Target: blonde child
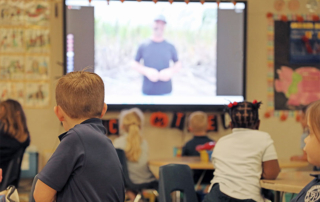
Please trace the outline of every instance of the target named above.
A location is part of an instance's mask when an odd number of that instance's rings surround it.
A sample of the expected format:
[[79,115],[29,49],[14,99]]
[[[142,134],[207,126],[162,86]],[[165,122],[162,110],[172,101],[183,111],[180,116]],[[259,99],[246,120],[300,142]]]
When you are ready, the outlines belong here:
[[275,179],[280,171],[276,152],[273,143],[273,141],[268,133],[258,131],[260,122],[258,112],[260,105],[257,101],[252,102],[246,102],[236,103],[229,104],[229,112],[231,119],[231,123],[232,133],[219,139],[213,151],[212,160],[215,168],[211,191],[206,195],[204,202],[254,202],[252,201],[263,202],[264,199],[261,193],[260,180],[261,178],[268,179]]
[[[213,140],[207,137],[208,119],[207,114],[201,111],[197,111],[190,114],[188,126],[189,127],[189,131],[193,134],[194,137],[189,141],[185,144],[182,150],[182,156],[200,156],[199,152],[195,150],[198,145],[202,145],[209,142],[212,142]],[[210,184],[210,180],[213,178],[212,172],[206,172],[201,182],[203,184]],[[197,183],[199,180],[202,173],[203,175],[204,170],[193,170],[193,173],[194,183]]]
[[60,135],[59,138],[61,142],[56,150],[43,169],[38,175],[38,180],[33,194],[36,202],[50,202],[54,201],[61,202],[72,202],[89,201],[100,202],[105,201],[120,202],[124,202],[124,182],[122,174],[122,168],[119,159],[110,139],[105,135],[106,131],[100,118],[106,113],[107,106],[104,102],[104,84],[101,78],[97,74],[82,71],[70,73],[59,79],[56,88],[56,99],[57,105],[54,109],[55,114],[67,132]]
[[[320,167],[320,101],[316,101],[309,106],[306,113],[307,119],[307,124],[309,128],[310,133],[304,140],[306,144],[304,150],[306,153],[308,162],[316,166]],[[320,199],[320,175],[314,175],[315,179],[308,184],[291,202],[318,202]]]
[[[114,140],[114,147],[124,150],[126,155],[129,175],[131,181],[136,184],[141,184],[148,183],[148,187],[145,188],[154,189],[158,189],[158,182],[152,173],[149,169],[148,164],[148,145],[146,141],[142,138],[142,134],[141,130],[144,119],[143,113],[137,108],[133,108],[129,110],[125,110],[121,111],[119,119],[119,123],[120,127],[123,132],[122,136]],[[127,194],[131,200],[134,200],[136,194],[134,191],[136,190],[127,190]]]

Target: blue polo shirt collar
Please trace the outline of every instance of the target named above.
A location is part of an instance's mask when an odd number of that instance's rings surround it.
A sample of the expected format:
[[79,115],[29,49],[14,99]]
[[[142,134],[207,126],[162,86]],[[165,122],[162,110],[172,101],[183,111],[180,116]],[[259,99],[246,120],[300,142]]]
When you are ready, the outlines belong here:
[[[92,119],[88,119],[84,121],[81,123],[79,124],[102,124],[102,120],[98,118],[90,118]],[[68,132],[69,131],[65,132],[60,135],[59,134],[59,139],[61,142],[63,138],[65,138]]]

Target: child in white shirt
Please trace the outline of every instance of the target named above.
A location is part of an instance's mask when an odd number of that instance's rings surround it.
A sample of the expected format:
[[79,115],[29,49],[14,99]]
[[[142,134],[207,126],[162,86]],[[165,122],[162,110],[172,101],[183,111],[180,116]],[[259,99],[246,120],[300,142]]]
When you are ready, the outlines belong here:
[[228,105],[231,122],[232,133],[220,139],[216,145],[212,155],[212,161],[215,168],[214,177],[211,183],[212,188],[210,192],[205,198],[204,202],[222,202],[226,201],[231,202],[250,202],[254,201],[261,202],[265,201],[261,193],[260,179],[275,179],[280,171],[276,152],[271,138],[269,134],[258,130],[260,122],[258,112],[261,103],[255,101],[252,103],[247,101],[239,103],[234,102]]

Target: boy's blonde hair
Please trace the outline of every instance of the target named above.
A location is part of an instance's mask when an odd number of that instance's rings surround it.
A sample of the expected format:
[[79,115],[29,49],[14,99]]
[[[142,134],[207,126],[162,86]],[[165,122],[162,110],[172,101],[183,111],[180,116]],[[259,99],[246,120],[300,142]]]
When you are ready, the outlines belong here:
[[140,133],[143,119],[143,115],[141,111],[136,108],[132,108],[134,109],[126,110],[122,111],[120,115],[120,123],[123,128],[127,134],[126,144],[125,151],[126,156],[129,161],[136,162],[138,161],[141,155],[141,148],[142,138]]
[[192,113],[191,114],[189,118],[189,127],[193,130],[191,131],[195,133],[202,132],[206,132],[208,127],[208,118],[207,114],[201,111],[197,111]]
[[320,142],[320,100],[313,103],[308,107],[307,112],[307,117],[310,128],[310,129],[317,137]]
[[97,74],[89,72],[81,71],[75,71],[67,74],[58,80],[56,88],[56,99],[57,105],[59,105],[69,117],[74,119],[81,118],[87,118],[100,117],[104,106],[104,84],[101,78]]

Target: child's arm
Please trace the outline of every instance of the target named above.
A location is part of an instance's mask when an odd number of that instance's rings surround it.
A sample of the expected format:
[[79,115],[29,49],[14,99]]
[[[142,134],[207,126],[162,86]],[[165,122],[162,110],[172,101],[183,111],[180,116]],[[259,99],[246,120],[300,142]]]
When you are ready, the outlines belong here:
[[262,173],[262,179],[265,179],[272,180],[276,179],[279,173],[280,173],[280,169],[279,164],[277,159],[273,160],[271,160],[263,162],[262,165],[263,172]]
[[57,191],[53,189],[44,183],[40,180],[38,180],[36,184],[35,189],[33,195],[36,202],[52,202],[56,201],[56,195]]

